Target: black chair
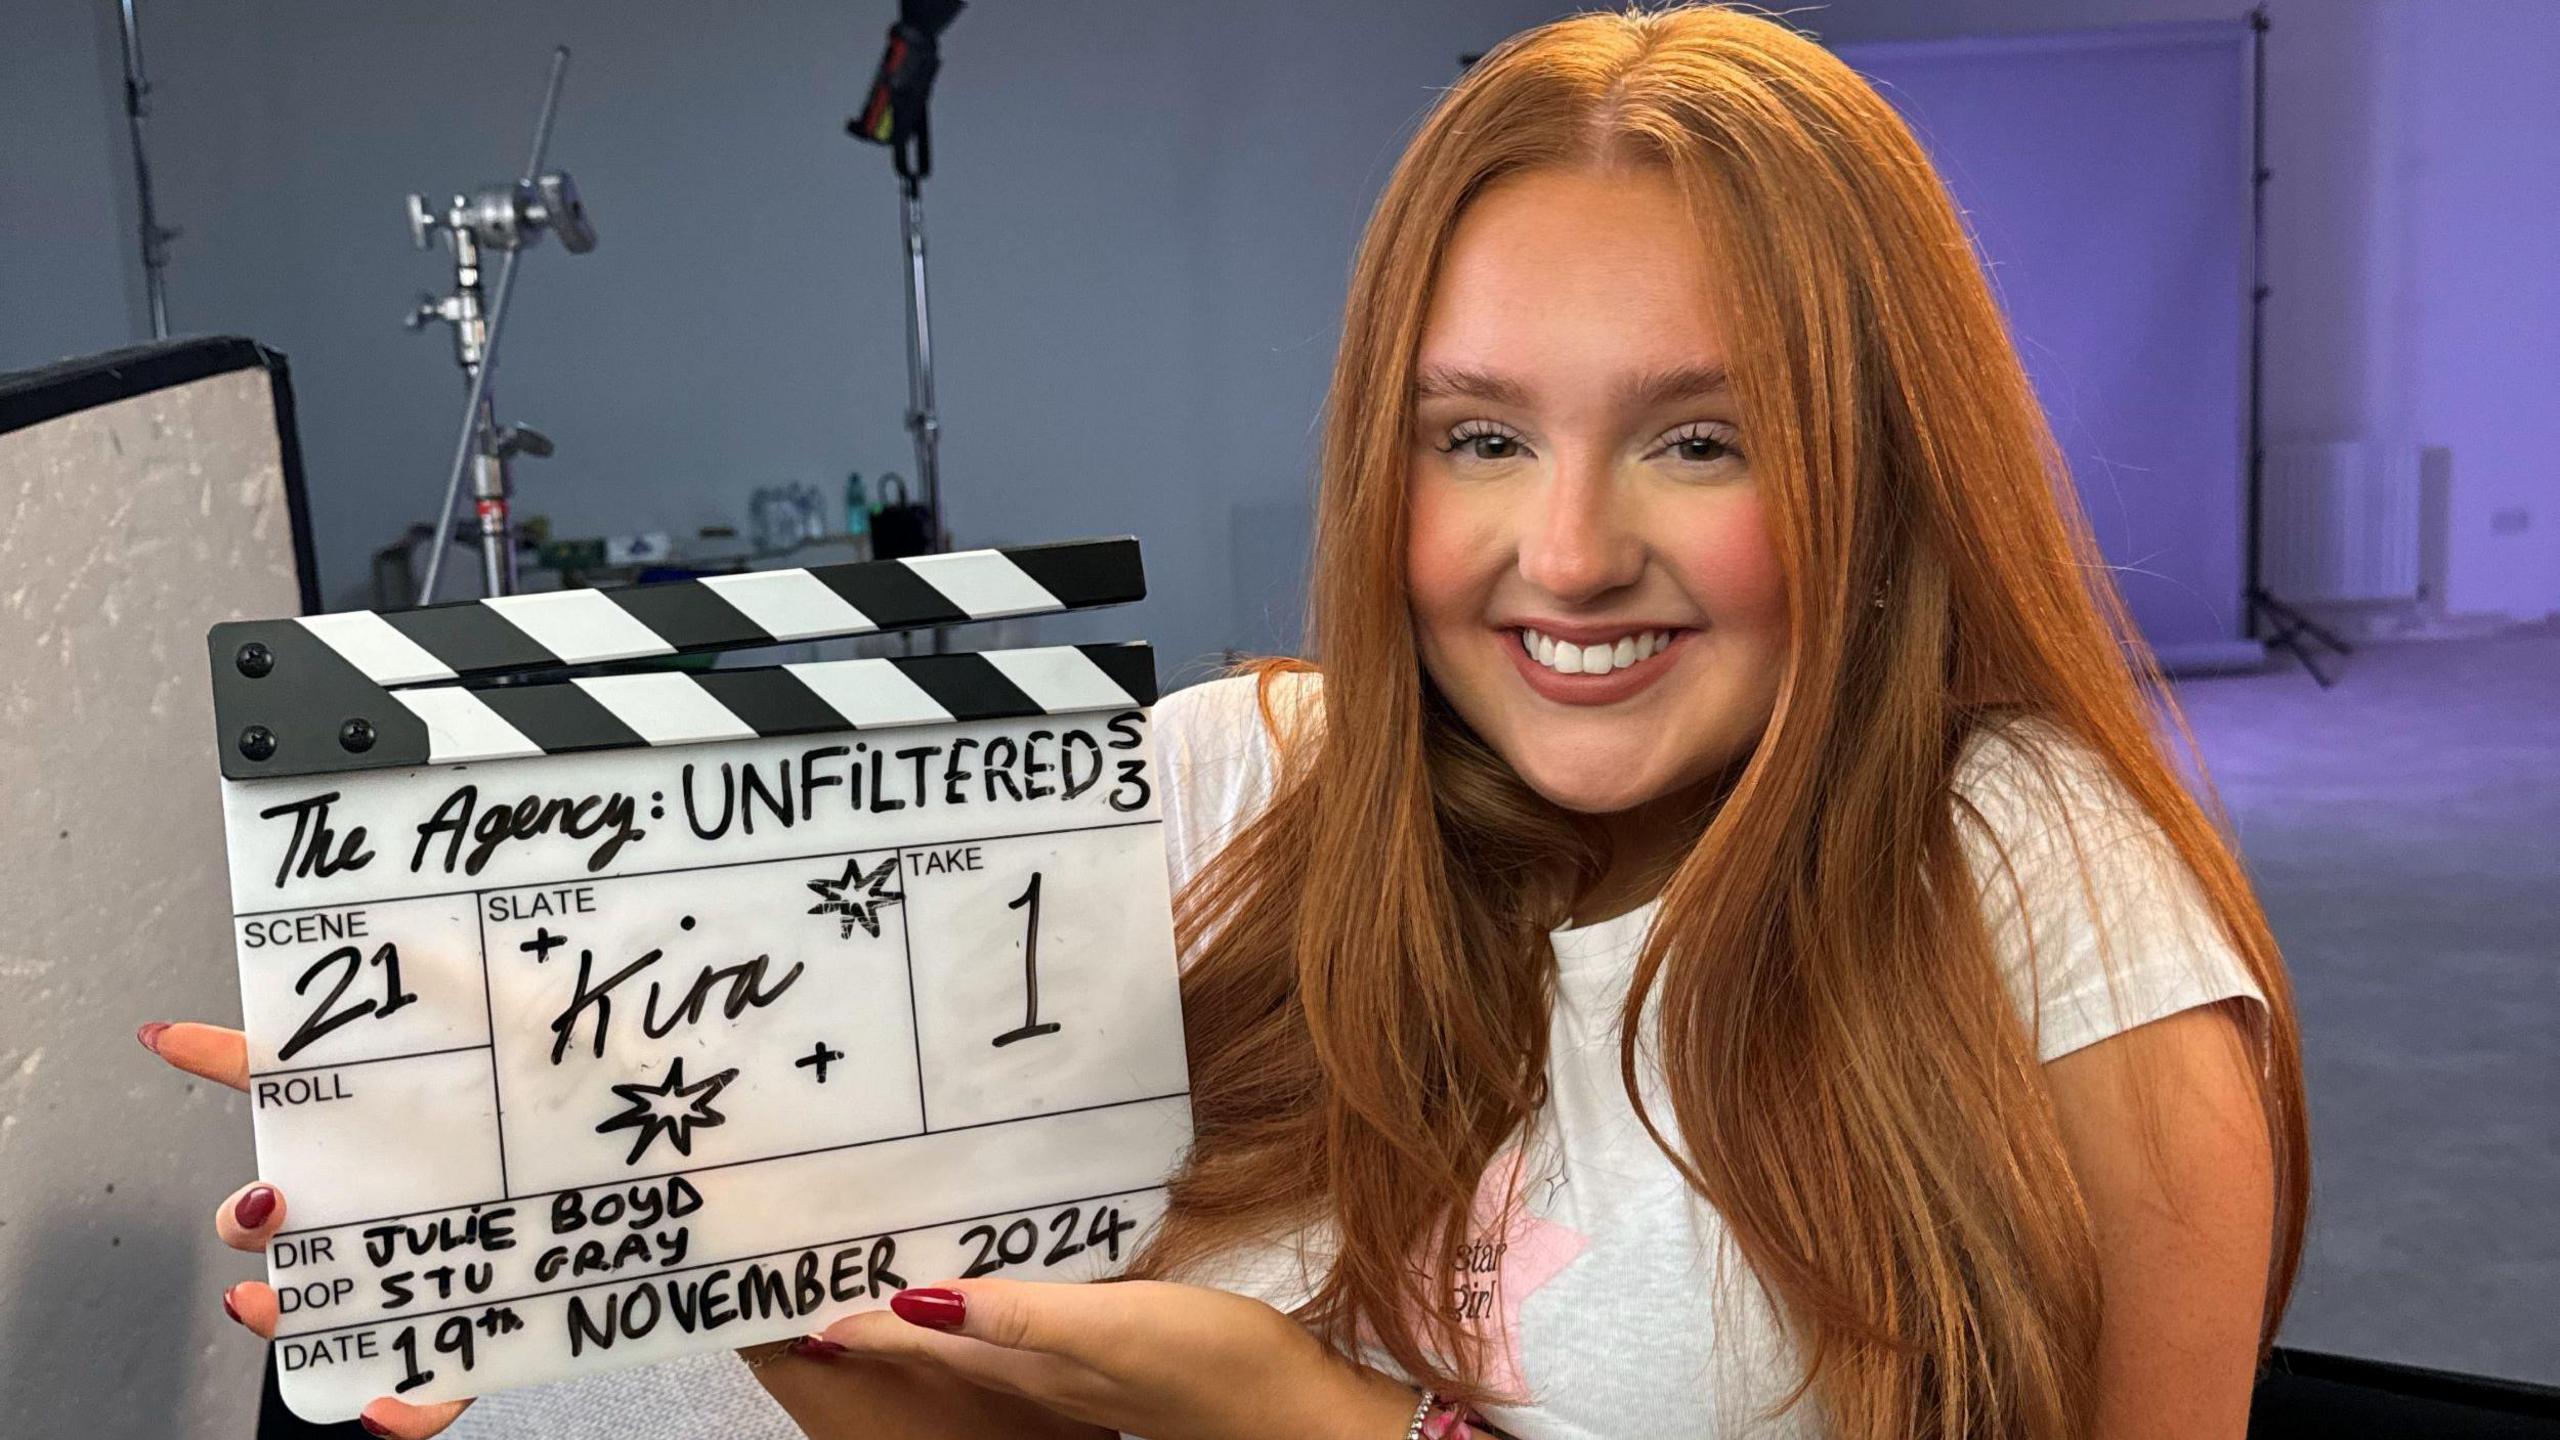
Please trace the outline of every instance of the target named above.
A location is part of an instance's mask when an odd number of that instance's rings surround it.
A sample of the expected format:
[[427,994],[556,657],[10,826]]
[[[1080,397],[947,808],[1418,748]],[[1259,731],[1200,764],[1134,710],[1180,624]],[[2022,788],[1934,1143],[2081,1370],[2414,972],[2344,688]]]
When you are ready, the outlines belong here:
[[2248,1434],[2251,1440],[2525,1440],[2560,1438],[2560,1388],[2277,1347],[2256,1388]]

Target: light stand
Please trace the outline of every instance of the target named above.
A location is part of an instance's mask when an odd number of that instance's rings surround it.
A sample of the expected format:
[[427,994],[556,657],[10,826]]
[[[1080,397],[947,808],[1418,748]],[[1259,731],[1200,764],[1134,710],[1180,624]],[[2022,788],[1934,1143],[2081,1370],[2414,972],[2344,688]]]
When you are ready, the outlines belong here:
[[[467,381],[463,420],[416,604],[434,602],[463,475],[470,471],[485,595],[506,595],[517,591],[509,459],[519,453],[538,457],[552,454],[552,442],[531,428],[498,424],[489,384],[520,251],[555,230],[570,254],[591,251],[597,236],[566,173],[541,171],[570,52],[557,46],[530,157],[520,180],[473,196],[457,195],[439,216],[418,193],[407,197],[412,240],[423,251],[441,231],[454,261],[454,291],[443,297],[423,295],[404,323],[413,330],[439,321],[453,325],[457,361]],[[483,306],[483,253],[492,248],[502,253],[495,293]]]
[[[889,29],[887,46],[861,113],[847,121],[848,134],[890,148],[901,187],[901,240],[906,259],[905,298],[909,399],[905,422],[914,446],[917,477],[928,519],[925,544],[929,552],[941,550],[944,536],[938,462],[939,425],[934,398],[922,185],[931,168],[929,102],[932,83],[939,69],[938,38],[965,6],[965,0],[901,0],[899,19]],[[944,630],[933,631],[932,648],[937,654],[943,648]]]
[[137,193],[140,242],[152,338],[168,339],[165,281],[167,242],[181,234],[175,229],[162,227],[157,220],[151,179],[145,151],[144,123],[151,87],[144,73],[135,0],[120,0],[121,40],[124,77],[124,100]]
[[2345,657],[2353,648],[2263,587],[2261,579],[2261,549],[2265,447],[2263,417],[2263,346],[2265,304],[2271,291],[2264,278],[2266,186],[2273,173],[2266,164],[2266,37],[2270,27],[2264,3],[2251,10],[2253,82],[2252,219],[2253,223],[2248,422],[2246,579],[2247,631],[2257,637],[2263,621],[2272,621],[2275,628],[2267,643],[2292,653],[2324,690],[2335,680],[2322,670],[2304,636]]

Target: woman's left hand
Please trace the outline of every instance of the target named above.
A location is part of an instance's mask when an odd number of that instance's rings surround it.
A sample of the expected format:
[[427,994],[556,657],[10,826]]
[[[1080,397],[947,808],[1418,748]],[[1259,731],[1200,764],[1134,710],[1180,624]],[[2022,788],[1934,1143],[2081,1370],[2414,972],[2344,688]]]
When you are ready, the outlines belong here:
[[1415,1389],[1333,1353],[1295,1322],[1268,1304],[1220,1291],[1162,1282],[1038,1283],[988,1278],[904,1291],[893,1297],[893,1309],[847,1317],[827,1327],[817,1339],[849,1355],[930,1364],[981,1386],[1019,1395],[1077,1420],[1158,1440],[1265,1440],[1272,1435],[1347,1440],[1398,1440],[1419,1398]]

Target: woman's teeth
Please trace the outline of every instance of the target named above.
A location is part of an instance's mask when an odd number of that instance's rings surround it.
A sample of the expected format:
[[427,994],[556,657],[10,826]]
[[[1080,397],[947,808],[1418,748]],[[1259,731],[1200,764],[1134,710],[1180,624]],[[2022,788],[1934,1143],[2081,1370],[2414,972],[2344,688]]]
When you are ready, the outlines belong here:
[[1602,675],[1634,665],[1668,647],[1672,631],[1649,631],[1632,633],[1612,641],[1581,645],[1558,640],[1526,627],[1519,633],[1524,651],[1543,666],[1562,674]]

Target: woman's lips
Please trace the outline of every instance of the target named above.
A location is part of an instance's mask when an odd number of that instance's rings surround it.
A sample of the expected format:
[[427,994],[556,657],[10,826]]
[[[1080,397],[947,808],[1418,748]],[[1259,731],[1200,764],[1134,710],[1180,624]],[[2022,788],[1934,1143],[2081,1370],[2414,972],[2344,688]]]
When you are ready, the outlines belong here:
[[1494,632],[1527,684],[1541,696],[1559,703],[1575,705],[1605,705],[1620,702],[1648,688],[1675,663],[1696,630],[1682,629],[1671,631],[1668,643],[1651,655],[1624,668],[1615,668],[1603,675],[1567,675],[1540,663],[1523,648],[1521,629],[1513,627]]

